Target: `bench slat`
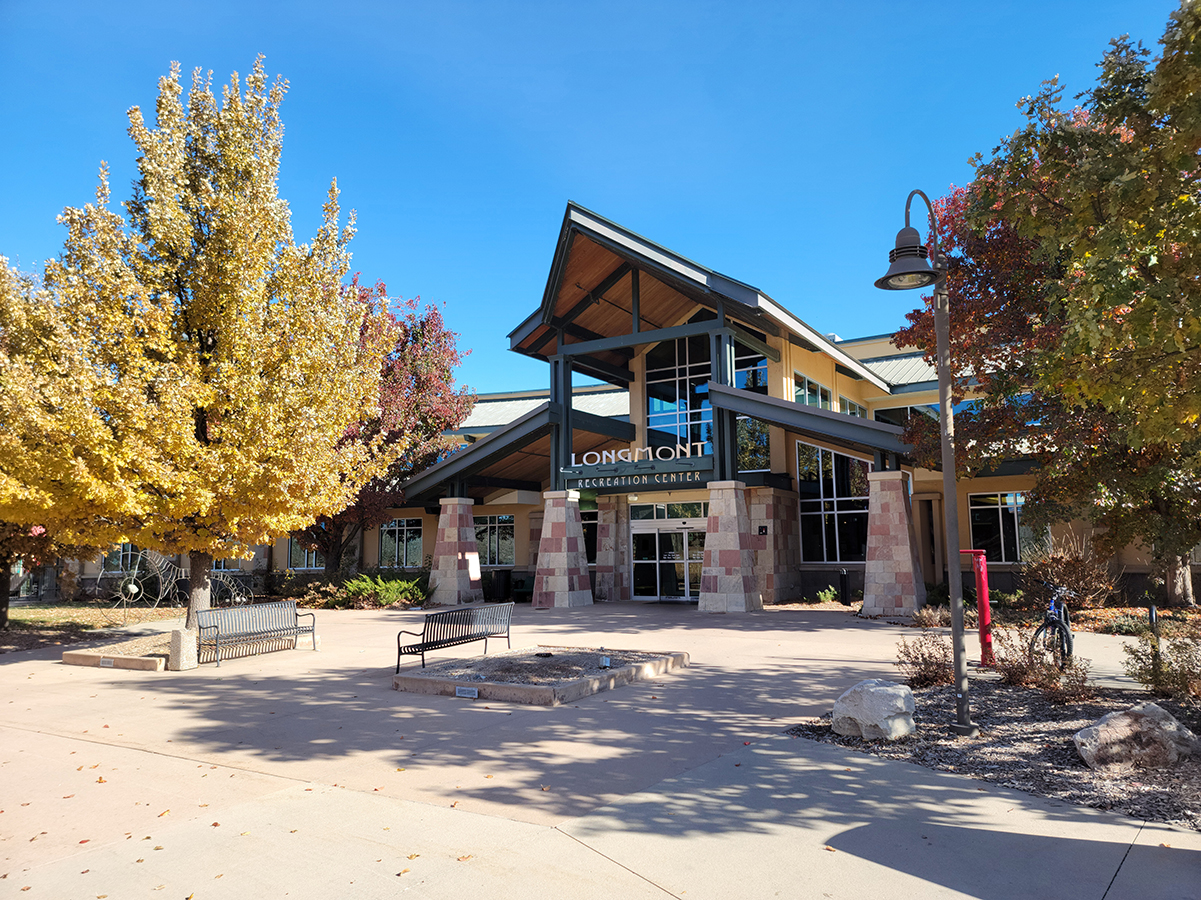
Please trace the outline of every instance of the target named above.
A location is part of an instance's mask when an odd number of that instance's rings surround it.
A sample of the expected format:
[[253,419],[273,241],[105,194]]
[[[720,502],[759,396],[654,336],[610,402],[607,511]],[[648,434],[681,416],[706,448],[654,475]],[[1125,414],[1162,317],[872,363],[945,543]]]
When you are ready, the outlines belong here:
[[401,655],[420,655],[425,668],[425,651],[458,645],[483,639],[487,653],[487,638],[503,636],[511,648],[510,629],[511,618],[514,602],[486,606],[457,608],[425,615],[420,641],[407,644],[401,644],[403,632],[397,635],[398,653],[396,670],[399,674]]
[[[276,643],[289,640],[294,649],[298,637],[303,634],[312,634],[313,647],[316,651],[315,618],[314,613],[298,613],[295,601],[276,601],[246,606],[198,610],[196,615],[198,628],[198,651],[211,650],[219,667],[222,648]],[[307,616],[311,621],[306,624],[300,624],[300,616]]]

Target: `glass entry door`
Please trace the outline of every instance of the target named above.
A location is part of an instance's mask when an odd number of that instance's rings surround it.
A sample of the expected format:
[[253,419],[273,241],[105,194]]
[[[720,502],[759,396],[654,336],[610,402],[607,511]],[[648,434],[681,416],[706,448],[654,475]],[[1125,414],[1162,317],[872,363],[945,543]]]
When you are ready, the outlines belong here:
[[699,599],[705,537],[705,531],[681,528],[659,528],[654,530],[634,531],[632,535],[633,547],[633,595],[635,599],[646,600],[656,599],[686,602]]

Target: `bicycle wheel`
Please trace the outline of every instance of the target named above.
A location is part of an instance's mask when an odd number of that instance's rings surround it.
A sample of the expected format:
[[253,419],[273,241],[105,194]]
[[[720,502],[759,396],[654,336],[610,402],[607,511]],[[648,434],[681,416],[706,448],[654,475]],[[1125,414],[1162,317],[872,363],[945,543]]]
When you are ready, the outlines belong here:
[[1033,658],[1062,670],[1066,665],[1072,654],[1073,647],[1072,636],[1061,620],[1054,619],[1044,622],[1036,631],[1030,645],[1030,653]]

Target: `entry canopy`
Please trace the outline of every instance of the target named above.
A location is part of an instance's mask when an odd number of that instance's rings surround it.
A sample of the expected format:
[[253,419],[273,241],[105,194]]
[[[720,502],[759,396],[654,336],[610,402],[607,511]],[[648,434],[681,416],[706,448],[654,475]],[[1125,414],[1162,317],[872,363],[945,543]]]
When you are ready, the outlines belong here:
[[[634,379],[628,365],[638,343],[654,343],[674,337],[670,330],[694,316],[698,305],[716,312],[721,308],[729,324],[746,329],[745,339],[754,333],[776,337],[786,333],[792,342],[827,354],[851,376],[868,380],[886,392],[889,386],[879,376],[754,287],[708,269],[574,203],[568,204],[540,307],[509,335],[511,350],[543,360],[562,354],[572,355],[575,371],[624,388]],[[644,336],[640,341],[627,339],[635,332]]]

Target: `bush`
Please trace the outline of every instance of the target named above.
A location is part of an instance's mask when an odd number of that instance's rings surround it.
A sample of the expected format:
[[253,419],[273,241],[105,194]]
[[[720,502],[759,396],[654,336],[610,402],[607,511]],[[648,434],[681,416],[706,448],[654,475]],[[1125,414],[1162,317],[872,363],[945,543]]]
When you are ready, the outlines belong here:
[[841,601],[840,591],[832,585],[828,585],[827,587],[817,592],[818,601],[827,603]]
[[428,572],[415,576],[398,573],[363,572],[347,579],[339,578],[310,582],[301,596],[297,597],[297,605],[306,608],[343,609],[372,609],[399,606],[405,607],[423,604],[429,596],[428,583]]
[[1093,698],[1097,692],[1090,673],[1091,661],[1077,656],[1072,656],[1062,671],[1030,653],[1030,644],[1033,634],[1030,630],[995,630],[993,637],[995,668],[1003,684],[1039,689],[1048,701],[1059,704],[1079,703]]
[[904,639],[897,645],[897,658],[895,665],[902,671],[909,686],[913,688],[919,688],[937,685],[950,684],[954,683],[954,673],[952,649],[949,639],[934,632],[927,631],[920,634],[912,643]]
[[1091,661],[1077,656],[1073,655],[1062,671],[1054,674],[1042,688],[1045,698],[1050,702],[1063,705],[1088,701],[1096,697],[1096,687],[1091,678],[1090,671]]
[[1141,635],[1137,645],[1126,644],[1123,648],[1127,658],[1124,662],[1125,671],[1130,677],[1146,686],[1154,693],[1161,696],[1191,696],[1201,698],[1201,625],[1193,624],[1178,631],[1172,639],[1157,638],[1149,630]]
[[389,607],[397,604],[410,605],[422,604],[428,597],[428,577],[418,577],[414,578],[375,576],[360,574],[343,584],[343,590],[355,608]]
[[1150,626],[1148,621],[1140,617],[1128,614],[1123,614],[1115,617],[1106,627],[1105,631],[1110,634],[1131,636],[1136,635],[1142,635],[1150,631]]
[[1029,650],[1033,632],[1025,629],[994,630],[993,643],[995,667],[1003,684],[1024,687],[1046,688],[1059,681],[1058,670],[1032,655]]
[[[921,628],[944,627],[952,627],[951,611],[949,605],[935,606],[928,603],[913,612],[912,617],[914,624]],[[970,630],[978,627],[978,615],[976,609],[965,601],[964,608],[964,624],[965,630]]]
[[1089,538],[1069,533],[1062,537],[1049,540],[1033,549],[1024,563],[1022,576],[1025,594],[1030,594],[1039,605],[1046,606],[1049,600],[1049,589],[1040,582],[1061,586],[1069,592],[1069,603],[1082,608],[1093,608],[1103,606],[1106,600],[1116,592],[1116,586],[1109,574],[1107,560],[1096,553]]

